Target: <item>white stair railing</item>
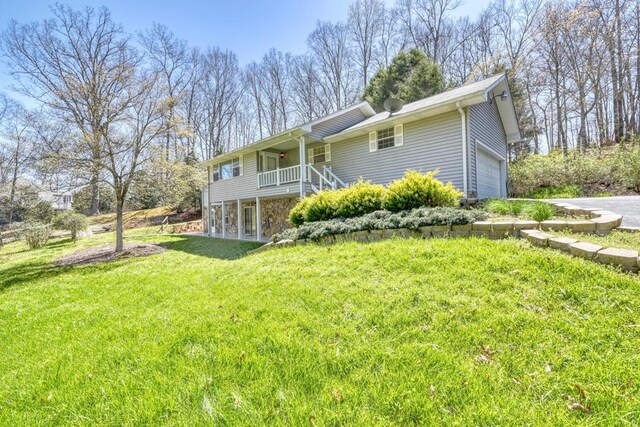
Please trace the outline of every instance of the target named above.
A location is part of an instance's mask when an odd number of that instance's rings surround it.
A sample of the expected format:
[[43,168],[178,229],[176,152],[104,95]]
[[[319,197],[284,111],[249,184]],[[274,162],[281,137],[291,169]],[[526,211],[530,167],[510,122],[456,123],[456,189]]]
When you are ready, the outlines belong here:
[[[317,193],[323,190],[325,186],[326,186],[332,189],[337,189],[337,181],[329,179],[325,174],[320,172],[316,168],[311,165],[307,165],[308,170],[307,177],[307,181],[311,183],[311,187],[313,191]],[[319,188],[314,185],[313,174],[315,174],[318,178],[318,182]]]
[[329,180],[334,183],[334,189],[337,188],[337,184],[339,184],[343,187],[347,186],[344,181],[341,180],[338,176],[333,173],[330,167],[324,166],[323,167],[323,172],[325,176]]

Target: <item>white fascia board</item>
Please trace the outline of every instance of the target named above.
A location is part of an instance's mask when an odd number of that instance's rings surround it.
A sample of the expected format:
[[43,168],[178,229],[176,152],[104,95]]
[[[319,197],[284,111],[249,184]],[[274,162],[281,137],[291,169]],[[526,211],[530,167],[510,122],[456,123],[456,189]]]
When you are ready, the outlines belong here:
[[472,105],[485,102],[485,96],[483,92],[478,93],[454,100],[449,100],[443,103],[434,105],[421,109],[409,112],[403,114],[393,115],[385,119],[366,125],[325,137],[322,141],[332,143],[367,134],[372,131],[386,128],[394,125],[407,123],[449,112],[457,111],[456,103],[460,103],[463,108]]
[[202,167],[208,166],[242,155],[266,149],[291,139],[295,139],[305,135],[309,132],[301,128],[295,128],[266,138],[214,157],[200,163]]
[[325,116],[321,117],[310,122],[303,124],[300,128],[306,131],[311,132],[313,126],[334,118],[357,109],[360,109],[363,114],[368,117],[375,115],[375,112],[368,102],[363,101]]

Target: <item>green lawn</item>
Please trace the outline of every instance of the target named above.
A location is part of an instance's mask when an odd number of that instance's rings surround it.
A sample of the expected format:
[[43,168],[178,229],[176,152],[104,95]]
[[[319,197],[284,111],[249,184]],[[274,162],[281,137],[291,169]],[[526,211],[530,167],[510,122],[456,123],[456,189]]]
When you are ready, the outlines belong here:
[[[0,251],[0,425],[76,424],[83,425],[413,425],[525,425],[623,425],[640,423],[640,278],[553,251],[533,248],[523,240],[493,241],[482,239],[391,240],[375,243],[296,247],[245,255],[256,244],[183,236],[137,237],[143,241],[165,244],[169,250],[161,254],[96,266],[54,268],[49,260],[83,246],[109,242],[113,235],[103,235],[79,242],[57,241],[34,253],[15,243]],[[587,414],[567,407],[576,401],[591,409]]]

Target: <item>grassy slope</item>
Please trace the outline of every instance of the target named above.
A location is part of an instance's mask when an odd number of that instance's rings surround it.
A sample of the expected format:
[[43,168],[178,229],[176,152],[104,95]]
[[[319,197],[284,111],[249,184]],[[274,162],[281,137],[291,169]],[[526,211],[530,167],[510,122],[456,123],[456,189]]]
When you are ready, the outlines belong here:
[[[394,425],[441,423],[464,425],[511,424],[640,423],[640,327],[640,280],[605,267],[529,246],[526,242],[473,239],[397,240],[368,244],[296,247],[241,257],[253,244],[195,237],[159,236],[144,240],[166,244],[171,250],[149,258],[124,260],[108,265],[53,269],[47,261],[75,248],[61,241],[35,253],[14,244],[0,251],[0,424],[135,424],[302,425],[371,424]],[[589,415],[566,409],[569,401],[581,401],[593,409]],[[476,361],[483,345],[496,351],[491,364]],[[113,237],[105,234],[78,245],[95,244]],[[582,399],[576,383],[586,392]]]
[[[175,210],[165,206],[151,209],[129,211],[123,213],[123,217],[124,221],[138,220],[142,220],[164,215],[170,215],[175,213]],[[106,224],[116,221],[116,213],[108,213],[106,214],[97,215],[89,217],[90,224],[94,225],[97,224]]]

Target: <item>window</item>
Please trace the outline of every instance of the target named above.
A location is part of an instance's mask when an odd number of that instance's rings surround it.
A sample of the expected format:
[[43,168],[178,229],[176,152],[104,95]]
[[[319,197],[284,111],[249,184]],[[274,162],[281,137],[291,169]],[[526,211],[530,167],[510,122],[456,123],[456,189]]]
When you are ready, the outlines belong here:
[[235,177],[240,176],[240,159],[238,158],[236,158],[232,160],[232,176]]
[[243,163],[242,156],[234,158],[226,162],[213,166],[213,181],[225,180],[234,177],[242,176]]
[[388,148],[402,146],[403,144],[403,125],[396,125],[396,126],[376,131],[369,132],[369,151],[372,152]]
[[318,163],[331,162],[331,147],[328,143],[324,145],[313,148],[308,149],[308,163],[312,165]]

